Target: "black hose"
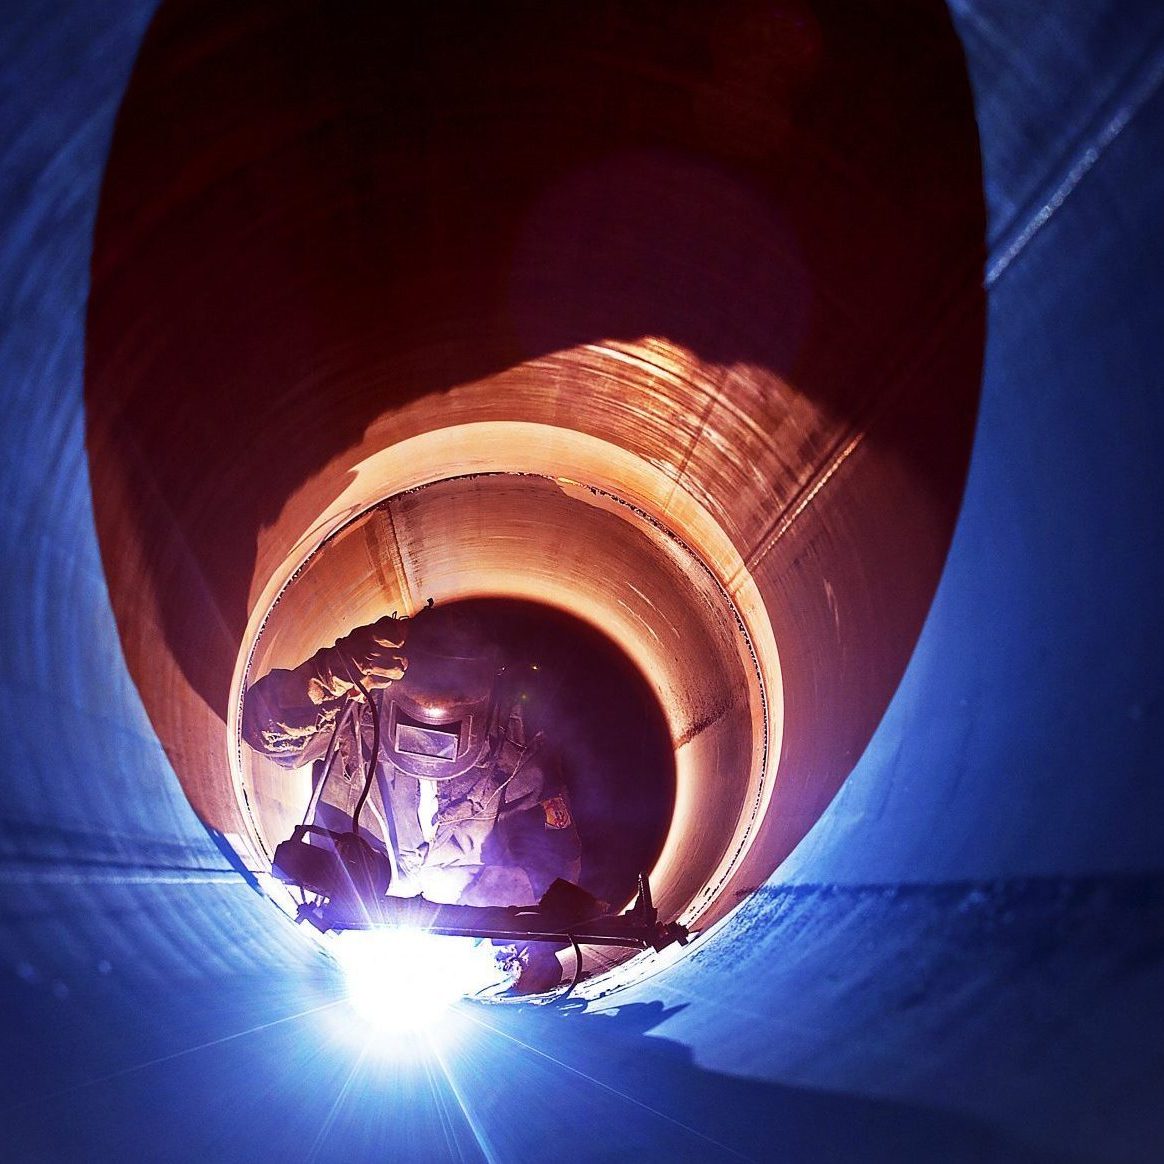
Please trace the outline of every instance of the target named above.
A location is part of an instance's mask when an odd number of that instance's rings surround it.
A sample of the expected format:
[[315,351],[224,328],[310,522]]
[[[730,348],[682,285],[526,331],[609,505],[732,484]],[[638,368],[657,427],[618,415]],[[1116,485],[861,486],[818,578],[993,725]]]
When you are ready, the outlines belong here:
[[575,967],[573,976],[568,986],[564,992],[553,999],[555,1005],[562,1003],[569,997],[581,979],[583,960],[580,944],[571,934],[566,935],[573,948],[575,956]]
[[[359,679],[351,675],[353,681],[371,710],[373,731],[373,745],[367,764],[364,786],[352,814],[352,832],[358,835],[360,815],[371,790],[380,749],[380,713],[372,701],[370,693]],[[361,730],[357,723],[357,731]]]

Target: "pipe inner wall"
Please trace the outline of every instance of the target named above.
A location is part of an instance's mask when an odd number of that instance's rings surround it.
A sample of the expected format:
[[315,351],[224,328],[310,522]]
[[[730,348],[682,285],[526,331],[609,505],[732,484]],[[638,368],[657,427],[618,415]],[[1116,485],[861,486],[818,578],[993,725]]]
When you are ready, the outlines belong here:
[[[934,591],[958,509],[975,411],[982,342],[982,207],[976,133],[957,42],[940,5],[916,4],[891,17],[788,5],[532,12],[521,6],[399,15],[256,3],[237,21],[212,6],[167,3],[151,24],[119,115],[96,230],[87,342],[88,437],[97,524],[126,657],[160,738],[197,813],[261,870],[268,845],[244,810],[236,723],[250,649],[287,581],[332,533],[386,498],[394,521],[382,578],[364,568],[298,622],[294,647],[311,653],[375,609],[412,611],[426,598],[529,597],[570,611],[612,637],[648,678],[671,728],[678,777],[676,818],[657,870],[664,907],[707,926],[768,877],[828,804],[860,754],[897,683]],[[866,33],[887,19],[915,67],[895,72]]]

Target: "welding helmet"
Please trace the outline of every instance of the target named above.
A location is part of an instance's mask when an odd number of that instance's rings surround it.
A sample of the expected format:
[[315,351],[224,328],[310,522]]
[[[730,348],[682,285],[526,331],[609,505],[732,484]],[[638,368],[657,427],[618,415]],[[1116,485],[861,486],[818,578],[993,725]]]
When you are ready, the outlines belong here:
[[381,750],[397,769],[415,778],[439,781],[457,778],[485,760],[491,745],[498,660],[497,652],[478,622],[459,612],[436,609],[418,620],[408,639],[408,666],[405,676],[386,689],[383,710],[387,725]]

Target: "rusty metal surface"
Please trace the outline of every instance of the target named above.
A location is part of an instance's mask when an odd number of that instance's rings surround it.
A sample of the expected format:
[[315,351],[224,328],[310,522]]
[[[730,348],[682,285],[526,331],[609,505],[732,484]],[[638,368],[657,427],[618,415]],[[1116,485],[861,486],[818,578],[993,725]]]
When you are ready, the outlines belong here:
[[[558,447],[589,476],[568,478],[625,496],[689,544],[746,614],[762,657],[739,731],[693,742],[692,813],[714,822],[697,863],[714,881],[716,860],[736,863],[711,896],[761,881],[803,834],[845,778],[895,687],[933,592],[958,507],[975,410],[982,338],[982,208],[975,129],[957,43],[939,6],[916,3],[878,12],[789,4],[454,10],[404,15],[253,3],[242,19],[218,5],[166,4],[147,35],[118,120],[96,231],[87,346],[88,435],[98,529],[128,662],[163,744],[200,816],[225,832],[245,832],[228,769],[231,692],[261,596],[356,481],[365,499],[480,468],[522,471]],[[521,498],[497,494],[488,513],[528,514],[522,571],[480,570],[478,592],[552,591],[599,623],[618,621],[600,526],[558,517],[533,485]],[[697,677],[732,674],[740,644],[715,649],[697,666],[705,607],[694,594],[668,618],[682,645],[668,661],[650,648],[650,627],[620,636],[630,651],[654,662],[677,741],[710,697]],[[417,502],[407,562],[426,561],[410,591],[452,595],[452,570],[473,572],[484,542],[446,537],[439,509]],[[454,426],[538,424],[538,437],[496,445],[428,439]],[[654,565],[627,552],[613,577],[649,593]],[[739,764],[735,794],[723,803],[705,773]],[[573,453],[585,439],[620,452],[622,460]]]

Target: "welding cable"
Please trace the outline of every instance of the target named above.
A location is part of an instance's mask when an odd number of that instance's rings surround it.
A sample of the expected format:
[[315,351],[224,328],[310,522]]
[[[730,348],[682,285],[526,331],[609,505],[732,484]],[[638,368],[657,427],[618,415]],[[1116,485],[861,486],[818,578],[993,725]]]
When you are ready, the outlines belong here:
[[[372,786],[380,748],[380,716],[368,690],[360,679],[360,670],[353,665],[353,661],[341,652],[337,651],[339,661],[343,663],[349,679],[358,690],[372,712],[373,738],[373,745],[367,764],[363,789],[352,814],[352,834],[359,835],[359,818]],[[357,719],[356,727],[357,745],[360,741],[361,726]]]
[[[358,835],[359,829],[359,819],[372,787],[376,765],[380,749],[380,715],[367,689],[355,675],[350,676],[371,710],[373,731],[373,744],[367,763],[364,786],[352,814],[352,832]],[[361,730],[357,721],[357,733]]]
[[331,737],[319,777],[314,783],[313,790],[301,823],[306,824],[312,820],[324,788],[330,776],[337,751],[338,742],[341,734],[352,711],[354,701],[350,697],[345,700],[341,711],[335,719]]
[[575,967],[573,976],[565,991],[553,999],[553,1005],[560,1005],[566,1001],[580,981],[582,972],[582,953],[579,943],[572,934],[565,934],[573,948],[575,956]]

